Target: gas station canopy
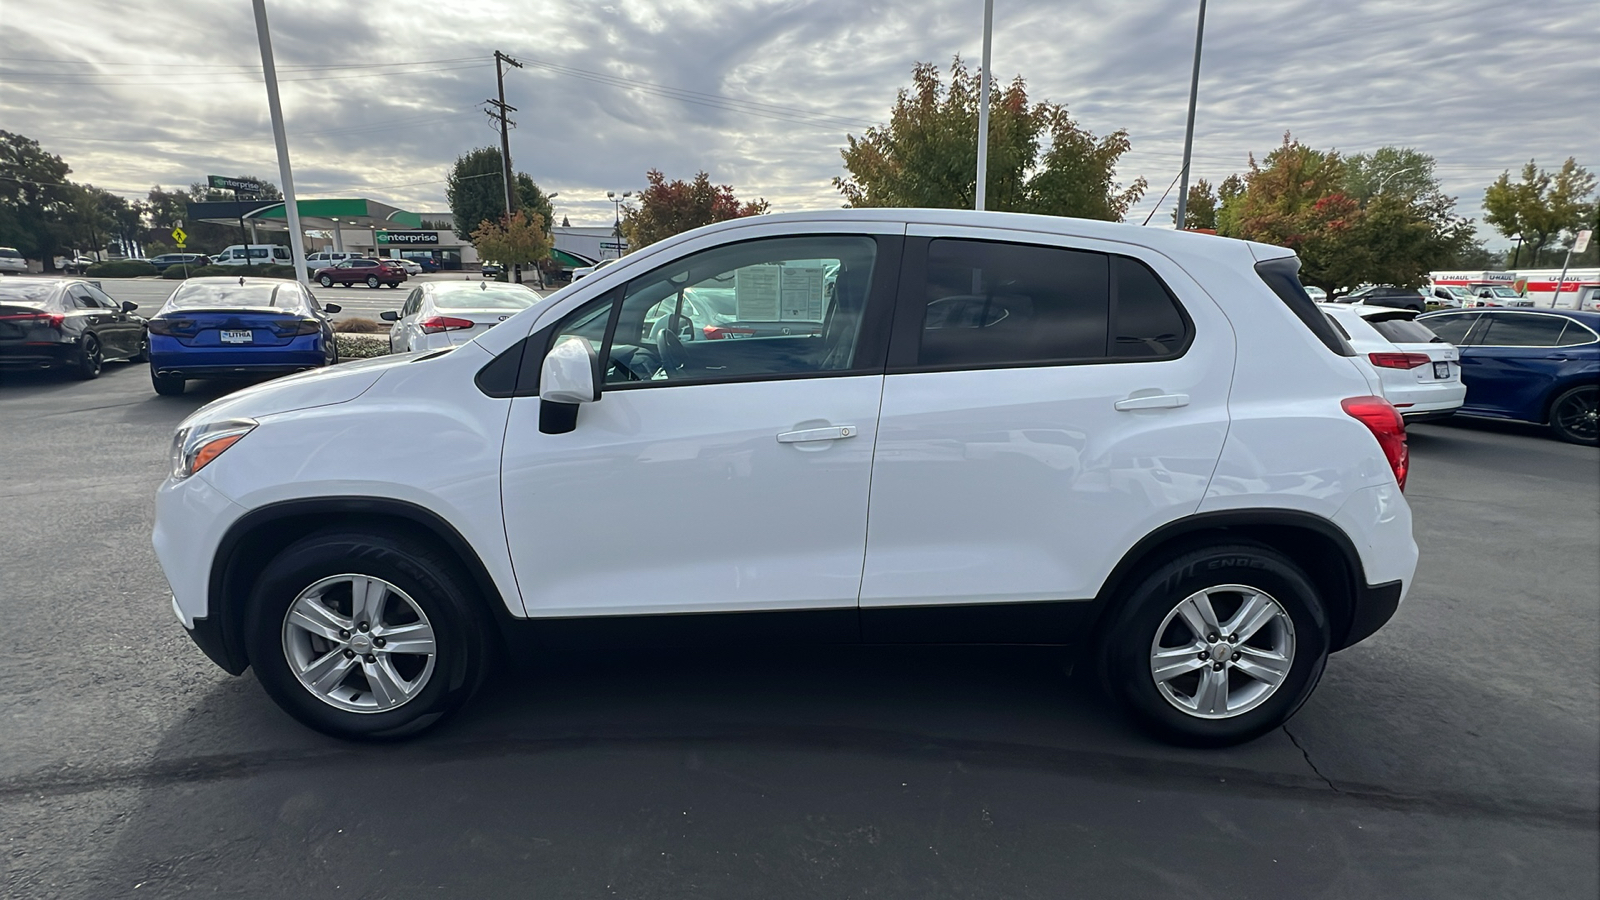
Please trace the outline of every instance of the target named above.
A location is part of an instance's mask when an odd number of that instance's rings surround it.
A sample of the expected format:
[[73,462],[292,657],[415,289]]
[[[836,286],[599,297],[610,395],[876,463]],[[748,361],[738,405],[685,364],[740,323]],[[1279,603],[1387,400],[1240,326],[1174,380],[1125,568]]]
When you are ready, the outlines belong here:
[[[396,230],[421,228],[421,215],[364,198],[300,199],[297,203],[302,228],[309,230],[333,230],[339,228]],[[281,201],[246,201],[193,202],[186,205],[189,220],[228,225],[237,224],[242,220],[255,222],[257,226],[275,230],[287,230],[285,203]]]

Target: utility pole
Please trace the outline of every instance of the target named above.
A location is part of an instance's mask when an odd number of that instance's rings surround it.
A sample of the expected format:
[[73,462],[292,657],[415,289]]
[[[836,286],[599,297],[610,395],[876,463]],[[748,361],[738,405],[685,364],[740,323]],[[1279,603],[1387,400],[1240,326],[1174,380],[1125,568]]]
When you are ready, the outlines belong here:
[[[304,237],[302,231],[288,150],[264,0],[254,0],[254,10],[266,86],[280,172],[287,224],[290,232],[291,261],[296,271],[296,280],[306,286],[308,281],[304,250]],[[246,261],[250,260],[249,238],[246,238]]]
[[986,206],[987,163],[990,109],[991,57],[993,9],[993,0],[985,0],[980,86],[980,93],[975,200],[975,210],[983,211]]
[[1200,71],[1206,0],[1200,0],[1194,58],[1182,166],[1180,173],[1180,193],[1177,203],[1177,228],[1182,231],[1185,227],[1188,187],[1197,99],[1198,82]]
[[[508,218],[515,210],[515,195],[512,171],[512,163],[509,150],[509,128],[515,125],[508,115],[518,109],[505,103],[504,77],[503,65],[507,64],[522,69],[522,63],[496,49],[494,54],[496,62],[498,99],[485,101],[494,111],[487,111],[491,119],[499,120],[502,156],[502,171],[506,213]],[[521,283],[521,272],[520,263],[513,263],[512,282]]]

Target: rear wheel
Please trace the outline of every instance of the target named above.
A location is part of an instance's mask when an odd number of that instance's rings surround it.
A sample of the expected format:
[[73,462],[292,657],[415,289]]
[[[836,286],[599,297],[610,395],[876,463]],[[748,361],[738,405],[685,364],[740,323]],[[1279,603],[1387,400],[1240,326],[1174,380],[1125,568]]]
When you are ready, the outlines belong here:
[[466,575],[452,559],[407,536],[382,532],[332,531],[306,537],[280,552],[258,579],[247,615],[246,643],[250,662],[264,688],[282,708],[309,727],[343,738],[392,738],[420,732],[461,707],[478,687],[487,668],[490,648],[487,625]]
[[1109,689],[1141,725],[1166,740],[1187,745],[1220,746],[1251,740],[1284,724],[1310,695],[1325,666],[1330,640],[1327,619],[1315,587],[1295,564],[1266,546],[1230,542],[1187,552],[1162,564],[1128,594],[1102,646],[1102,668]]
[[1572,388],[1557,396],[1551,406],[1550,423],[1555,435],[1564,441],[1591,446],[1600,445],[1600,404],[1600,388],[1591,385]]
[[85,380],[94,379],[100,375],[103,365],[103,351],[97,337],[92,334],[87,334],[81,339],[80,357],[75,369],[75,373],[78,378]]
[[151,372],[151,378],[154,389],[159,395],[168,396],[175,396],[183,394],[185,387],[185,380],[181,375],[165,374],[158,373],[152,365]]

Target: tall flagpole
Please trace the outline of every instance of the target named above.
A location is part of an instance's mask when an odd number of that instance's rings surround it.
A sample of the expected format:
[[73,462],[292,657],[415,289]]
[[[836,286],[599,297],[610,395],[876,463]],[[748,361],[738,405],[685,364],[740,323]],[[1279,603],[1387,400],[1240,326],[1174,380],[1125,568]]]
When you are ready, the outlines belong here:
[[309,288],[309,281],[304,252],[304,240],[298,209],[285,133],[267,17],[264,0],[253,0],[254,11],[270,113],[279,165],[287,224],[290,232],[290,249],[297,280]]
[[985,209],[989,124],[993,0],[985,0],[980,96],[975,204],[975,209],[981,211]]

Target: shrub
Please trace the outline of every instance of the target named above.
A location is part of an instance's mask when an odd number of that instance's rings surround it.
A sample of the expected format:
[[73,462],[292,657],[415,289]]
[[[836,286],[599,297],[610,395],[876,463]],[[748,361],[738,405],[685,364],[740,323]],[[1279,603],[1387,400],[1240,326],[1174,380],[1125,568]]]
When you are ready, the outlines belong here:
[[359,318],[348,318],[334,323],[334,331],[349,334],[387,334],[391,328],[390,323],[382,321]]
[[149,262],[138,260],[112,260],[94,263],[85,269],[85,275],[91,277],[115,278],[149,276],[158,274],[156,268]]
[[201,267],[189,267],[186,276],[181,265],[167,267],[161,276],[168,279],[180,280],[186,277],[232,276],[257,277],[268,277],[290,279],[295,278],[295,270],[293,266],[271,265],[246,267],[242,266],[231,266],[209,265]]
[[345,360],[381,357],[389,354],[388,338],[383,335],[335,333],[339,357]]
[[273,264],[254,267],[254,274],[260,277],[272,277],[292,279],[296,278],[296,269],[291,265],[279,265]]

